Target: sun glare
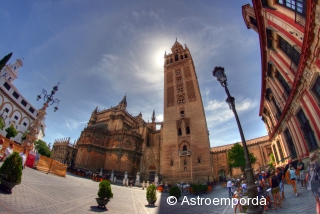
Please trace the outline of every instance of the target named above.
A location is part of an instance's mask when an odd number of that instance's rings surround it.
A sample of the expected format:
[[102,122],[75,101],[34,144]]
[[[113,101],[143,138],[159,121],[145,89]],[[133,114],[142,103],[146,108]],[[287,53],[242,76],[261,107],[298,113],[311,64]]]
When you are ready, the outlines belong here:
[[159,66],[163,67],[164,63],[164,49],[162,49],[158,51],[155,57],[157,58],[155,58],[156,62],[156,65]]

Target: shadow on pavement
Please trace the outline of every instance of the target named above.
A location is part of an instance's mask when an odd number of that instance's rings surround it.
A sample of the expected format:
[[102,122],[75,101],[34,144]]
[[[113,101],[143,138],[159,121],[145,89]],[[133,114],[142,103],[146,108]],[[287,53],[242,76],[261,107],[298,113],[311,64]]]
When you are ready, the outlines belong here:
[[105,212],[109,210],[106,208],[101,208],[98,206],[90,206],[90,211],[97,212]]

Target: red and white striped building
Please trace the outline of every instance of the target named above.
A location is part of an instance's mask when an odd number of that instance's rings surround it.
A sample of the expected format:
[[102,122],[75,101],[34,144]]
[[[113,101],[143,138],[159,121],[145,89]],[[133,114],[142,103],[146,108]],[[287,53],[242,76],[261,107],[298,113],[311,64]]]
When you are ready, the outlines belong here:
[[311,152],[319,150],[320,142],[320,60],[319,56],[320,50],[320,1],[312,0],[252,0],[253,6],[247,5],[242,6],[242,12],[245,23],[249,29],[252,29],[258,33],[260,39],[262,76],[261,85],[261,97],[259,114],[266,126],[271,144],[272,149],[277,165],[284,164],[289,157],[295,159],[299,157],[303,158],[307,158]]

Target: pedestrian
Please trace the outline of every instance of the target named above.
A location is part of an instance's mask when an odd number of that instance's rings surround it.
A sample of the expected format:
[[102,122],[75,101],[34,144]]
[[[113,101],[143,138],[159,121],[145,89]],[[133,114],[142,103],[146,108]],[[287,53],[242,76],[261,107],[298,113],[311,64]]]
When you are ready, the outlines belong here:
[[299,161],[297,165],[297,169],[298,169],[300,173],[299,177],[300,177],[301,184],[301,188],[305,188],[306,186],[305,174],[304,163],[303,163],[301,158],[299,158]]
[[[270,187],[272,188],[271,191],[273,198],[274,203],[274,207],[273,209],[277,208],[278,206],[282,207],[281,203],[280,194],[279,182],[275,174],[275,172],[273,169],[270,173],[269,182]],[[278,204],[277,202],[278,200]]]
[[309,158],[310,160],[310,164],[307,170],[306,180],[308,184],[308,185],[307,189],[312,191],[314,196],[315,196],[316,202],[316,213],[319,214],[320,214],[320,193],[318,190],[320,186],[319,180],[320,172],[319,158],[318,154],[314,153],[312,154],[311,154]]
[[247,187],[246,180],[244,180],[243,179],[241,188],[245,191],[247,190]]
[[295,195],[296,196],[298,195],[296,185],[296,180],[297,176],[296,175],[296,171],[293,166],[292,164],[289,164],[290,181],[290,182],[293,188]]
[[27,158],[27,153],[26,155],[27,151],[27,150],[28,149],[24,148],[23,152],[22,152],[19,154],[22,159],[22,169],[26,168],[25,167],[26,160]]
[[284,192],[284,178],[282,169],[279,167],[277,167],[276,172],[277,173],[276,176],[279,183],[280,192],[282,195],[281,200],[284,200],[285,199]]
[[229,197],[232,197],[233,193],[232,195],[232,181],[229,179],[228,178],[227,186],[229,193]]
[[10,143],[9,147],[7,147],[4,153],[4,156],[2,157],[2,161],[5,161],[7,157],[8,158],[13,152],[13,147],[14,147],[13,143]]
[[130,184],[130,188],[131,188],[133,183],[131,179]]
[[238,207],[239,209],[240,214],[241,212],[241,206],[240,201],[241,197],[239,192],[235,191],[233,196],[233,200],[232,200],[234,204],[234,214],[236,214]]

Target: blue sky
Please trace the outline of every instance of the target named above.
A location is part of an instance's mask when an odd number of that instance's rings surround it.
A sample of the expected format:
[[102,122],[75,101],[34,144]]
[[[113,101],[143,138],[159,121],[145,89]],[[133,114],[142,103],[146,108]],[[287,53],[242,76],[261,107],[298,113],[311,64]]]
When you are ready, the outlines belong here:
[[47,109],[46,124],[46,135],[43,140],[51,144],[56,139],[70,137],[72,142],[78,138],[96,106],[101,110],[116,106],[126,93],[128,102],[127,111],[135,116],[141,112],[145,121],[151,120],[152,111],[155,110],[157,121],[163,121],[163,56],[165,52],[169,53],[176,39],[182,44],[187,44],[194,61],[204,105],[210,137],[211,146],[228,144],[241,141],[234,115],[225,101],[226,95],[220,84],[212,75],[212,71],[215,66],[224,66],[227,75],[230,94],[236,98],[236,107],[243,127],[244,135],[247,140],[266,135],[266,130],[259,114],[261,83],[261,70],[259,38],[257,33],[247,29],[242,17],[242,5],[252,2],[240,0],[218,1],[219,0],[197,1],[190,0],[132,1],[75,0],[55,1],[40,0],[28,1],[0,1],[0,25],[2,29],[0,44],[0,59],[12,51],[13,55],[9,62],[13,62],[17,59],[23,59],[24,66],[19,70],[19,77],[14,83],[22,95],[35,107],[40,108],[44,102],[36,101],[36,95],[40,94],[43,88],[49,91],[60,81],[59,89],[55,97],[61,100],[58,111],[54,113],[52,105]]

